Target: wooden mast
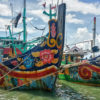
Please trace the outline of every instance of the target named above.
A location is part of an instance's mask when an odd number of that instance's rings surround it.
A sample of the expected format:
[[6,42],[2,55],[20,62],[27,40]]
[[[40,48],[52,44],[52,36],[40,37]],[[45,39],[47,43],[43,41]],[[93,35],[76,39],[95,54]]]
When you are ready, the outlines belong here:
[[[93,48],[95,45],[96,33],[96,17],[94,17],[94,21],[93,34]],[[93,57],[95,57],[95,53],[93,53]]]
[[26,33],[26,0],[24,0],[24,4],[23,15],[23,30],[24,28],[23,32],[23,36],[24,48],[24,53],[26,50],[26,36],[27,38]]

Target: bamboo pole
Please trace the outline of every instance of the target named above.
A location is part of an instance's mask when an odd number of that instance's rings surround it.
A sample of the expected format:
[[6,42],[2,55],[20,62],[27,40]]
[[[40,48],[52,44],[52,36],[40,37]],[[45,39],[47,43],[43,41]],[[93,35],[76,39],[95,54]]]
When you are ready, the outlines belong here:
[[86,64],[88,62],[80,62],[78,63],[71,64],[61,65],[62,70],[63,69],[70,68],[75,66],[79,66],[83,64]]

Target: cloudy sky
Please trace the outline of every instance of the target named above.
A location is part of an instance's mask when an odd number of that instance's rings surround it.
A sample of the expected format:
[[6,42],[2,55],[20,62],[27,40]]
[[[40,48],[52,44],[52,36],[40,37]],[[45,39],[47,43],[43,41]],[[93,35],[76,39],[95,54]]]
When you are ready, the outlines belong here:
[[[93,39],[92,38],[93,28],[93,19],[95,15],[97,21],[96,24],[96,31],[97,35],[96,40],[96,44],[99,45],[100,41],[100,27],[99,29],[100,23],[100,0],[63,0],[66,4],[67,5],[66,14],[66,29],[65,34],[66,32],[65,39],[65,44],[73,44],[84,41]],[[27,10],[27,19],[26,17],[27,23],[27,34],[28,32],[27,40],[29,40],[33,39],[33,38],[38,36],[42,36],[42,33],[45,34],[48,32],[48,23],[47,23],[49,19],[48,17],[42,14],[43,10],[44,10],[42,5],[45,1],[46,3],[46,11],[48,11],[49,5],[49,4],[53,4],[53,5],[57,4],[57,1],[59,1],[59,4],[63,1],[61,0],[26,0],[27,6],[26,4]],[[22,14],[23,10],[23,0],[0,0],[0,36],[4,36],[9,35],[8,31],[6,35],[5,26],[6,25],[11,25],[12,14],[11,7],[12,9],[11,3],[13,6],[13,14],[14,18],[20,11]],[[13,29],[14,31],[14,33],[21,31],[22,31],[23,28],[22,23],[22,17],[19,22],[18,27]],[[86,43],[84,44],[79,44],[78,46],[82,48],[86,48],[90,46],[90,43]],[[44,32],[34,29],[33,25],[39,28],[43,28],[46,27],[46,29]]]

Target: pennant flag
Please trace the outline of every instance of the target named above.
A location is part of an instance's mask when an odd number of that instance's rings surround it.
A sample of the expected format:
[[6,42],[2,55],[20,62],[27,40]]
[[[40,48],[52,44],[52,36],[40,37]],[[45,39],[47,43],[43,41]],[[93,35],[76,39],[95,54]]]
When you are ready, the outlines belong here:
[[21,17],[21,13],[19,13],[16,18],[15,21],[15,28],[16,28],[18,24],[18,20],[19,21]]
[[55,9],[56,8],[56,4],[55,6],[51,7],[51,9]]
[[15,17],[17,18],[13,18],[11,21],[11,23],[13,23],[15,27],[16,28],[18,24],[18,20],[19,21],[21,17],[21,13],[20,13]]
[[94,24],[96,24],[96,17],[94,17]]
[[46,6],[46,2],[43,4],[42,4],[45,9]]

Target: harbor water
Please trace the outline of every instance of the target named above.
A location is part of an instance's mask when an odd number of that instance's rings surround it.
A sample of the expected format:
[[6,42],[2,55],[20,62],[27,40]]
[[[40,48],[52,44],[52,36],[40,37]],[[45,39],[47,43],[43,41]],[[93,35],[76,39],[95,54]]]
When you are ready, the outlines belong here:
[[65,85],[65,86],[61,84],[57,83],[56,86],[55,90],[52,91],[52,92],[40,90],[25,90],[27,91],[23,90],[25,91],[19,90],[15,90],[7,92],[7,90],[1,89],[0,90],[0,100],[90,100],[86,98],[88,97],[82,96],[82,94],[78,93],[70,87],[69,87]]

